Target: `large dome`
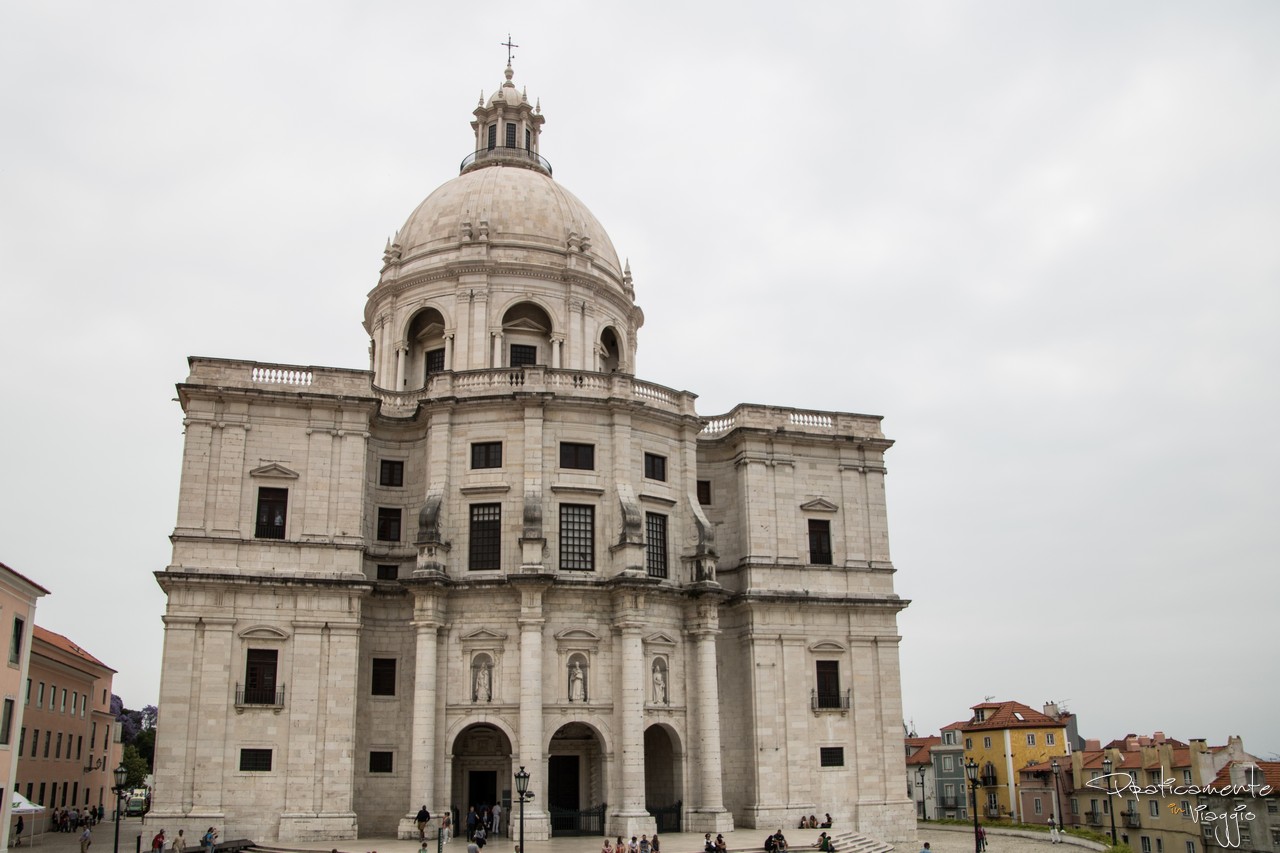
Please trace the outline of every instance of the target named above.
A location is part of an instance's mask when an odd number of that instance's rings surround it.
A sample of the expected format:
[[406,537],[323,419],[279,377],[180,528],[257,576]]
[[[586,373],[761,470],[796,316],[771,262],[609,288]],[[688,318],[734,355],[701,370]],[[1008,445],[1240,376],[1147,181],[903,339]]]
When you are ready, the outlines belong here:
[[622,271],[615,248],[603,226],[579,199],[541,171],[517,166],[493,165],[465,173],[439,187],[414,210],[400,231],[397,239],[406,265],[429,255],[456,249],[461,235],[468,229],[478,238],[484,232],[491,243],[522,244],[531,248],[563,252],[576,241],[580,241],[581,251],[620,279]]

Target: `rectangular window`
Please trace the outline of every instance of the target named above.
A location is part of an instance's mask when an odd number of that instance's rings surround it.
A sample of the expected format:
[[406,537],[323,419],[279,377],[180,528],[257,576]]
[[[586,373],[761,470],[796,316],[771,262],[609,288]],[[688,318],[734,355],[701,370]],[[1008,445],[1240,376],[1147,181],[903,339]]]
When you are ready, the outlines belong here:
[[20,617],[14,617],[9,656],[9,663],[16,665],[21,661],[22,646],[25,632],[25,620]]
[[39,791],[39,795],[37,800],[38,804],[43,805],[45,804],[46,783],[41,781]]
[[403,487],[404,462],[400,460],[392,460],[384,459],[380,461],[380,468],[379,485],[387,487]]
[[67,804],[67,783],[64,782],[62,787],[61,796],[61,807],[65,808]]
[[1191,815],[1191,810],[1189,800],[1182,800],[1180,803],[1180,810],[1179,814],[1185,819],[1190,819]]
[[71,800],[73,804],[75,803],[78,798],[78,782],[73,782],[72,789],[72,793]]
[[68,690],[64,687],[61,692],[60,712],[65,714],[67,707],[67,698]]
[[1189,770],[1183,770],[1183,783],[1186,785],[1192,785],[1192,772]]
[[79,760],[82,758],[83,746],[83,736],[78,734],[76,745],[76,759]]
[[284,539],[287,513],[288,489],[281,488],[260,487],[258,491],[258,501],[255,530],[255,538],[276,539]]
[[445,348],[438,348],[425,352],[425,373],[428,377],[433,374],[445,371]]
[[38,757],[40,737],[40,730],[36,727],[33,731],[31,744],[30,757],[34,758]]
[[1148,801],[1149,803],[1149,813],[1152,818],[1158,818],[1160,814],[1159,808],[1160,804],[1157,800],[1153,799]]
[[1158,837],[1156,839],[1156,853],[1164,853],[1163,841],[1162,838]]
[[711,482],[708,480],[696,480],[696,496],[699,504],[703,506],[707,506],[712,504]]
[[372,658],[372,675],[371,694],[377,696],[396,696],[396,658]]
[[496,503],[470,505],[469,570],[496,570],[500,568],[501,518],[501,504]]
[[646,567],[648,576],[656,578],[668,578],[667,522],[669,518],[665,515],[656,513],[646,513]]
[[30,705],[32,689],[32,679],[28,678],[26,684],[25,702],[24,703],[26,706]]
[[63,733],[59,732],[56,737],[54,757],[56,759],[61,759],[63,737]]
[[992,745],[991,737],[988,736],[983,738],[984,742],[984,748],[990,749]]
[[389,751],[371,751],[369,755],[369,773],[393,773],[393,753]]
[[1042,800],[1038,796],[1033,799],[1033,807],[1035,815],[1040,815],[1043,813]]
[[972,738],[966,737],[965,742],[965,748],[969,750],[973,750],[973,743]]
[[401,537],[402,508],[378,507],[376,537],[378,541],[384,541],[399,542]]
[[942,762],[943,772],[954,772],[954,763],[953,756],[947,755],[943,757]]
[[1045,741],[1046,745],[1051,746],[1055,745],[1056,741],[1056,737],[1054,733],[1046,733],[1045,737]]
[[506,147],[511,148],[517,147],[517,125],[512,122],[507,122],[505,129],[505,135]]
[[476,442],[471,444],[471,469],[493,469],[502,467],[502,441]]
[[526,128],[525,133],[525,147],[526,151],[531,150],[531,131]]
[[1077,815],[1080,813],[1079,808],[1079,798],[1070,798],[1070,805],[1072,815]]
[[820,747],[820,766],[825,767],[837,767],[844,766],[844,762],[843,747]]
[[1152,853],[1152,848],[1150,838],[1144,835],[1140,837],[1141,847],[1142,853]]
[[487,128],[487,146],[488,150],[492,150],[496,148],[496,124],[490,124]]
[[1036,742],[1036,735],[1033,733],[1028,733],[1026,736],[1026,741],[1028,746],[1034,746]]
[[[1189,840],[1185,842],[1186,853],[1196,853],[1196,849],[1195,842]],[[1280,846],[1280,838],[1275,839],[1277,846]]]
[[396,564],[377,564],[376,580],[397,580],[399,566]]
[[0,744],[7,745],[11,743],[11,732],[15,702],[13,699],[7,698],[3,700],[3,706],[0,710]]
[[272,768],[272,749],[240,749],[240,757],[239,770],[243,772],[269,772]]
[[510,348],[510,367],[516,367],[536,365],[538,362],[538,350],[537,345],[512,344]]
[[810,564],[819,565],[832,565],[832,554],[830,528],[829,520],[808,519],[809,553]]
[[666,481],[667,477],[667,457],[661,455],[649,453],[644,453],[644,478],[662,481]]
[[278,652],[274,649],[251,649],[247,649],[243,704],[272,705],[277,704],[277,678]]
[[36,707],[38,708],[42,708],[44,704],[45,694],[45,682],[39,682]]
[[821,708],[841,708],[839,668],[839,661],[829,660],[820,660],[815,662],[816,672],[816,707]]
[[24,725],[20,730],[20,737],[18,747],[18,756],[22,757],[24,751],[26,738],[26,728]]
[[560,509],[560,570],[594,571],[594,507],[586,505],[561,504]]
[[594,445],[588,444],[565,442],[560,442],[560,467],[568,469],[589,470],[594,470]]

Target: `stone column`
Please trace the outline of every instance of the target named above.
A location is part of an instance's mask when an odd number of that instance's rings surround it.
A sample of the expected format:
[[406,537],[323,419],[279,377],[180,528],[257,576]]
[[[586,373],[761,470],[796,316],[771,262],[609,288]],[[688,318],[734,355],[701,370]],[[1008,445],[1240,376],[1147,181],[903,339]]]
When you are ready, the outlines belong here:
[[[199,617],[192,615],[173,616],[163,616],[165,626],[160,691],[160,700],[169,710],[161,727],[165,738],[156,742],[155,765],[157,784],[151,812],[158,819],[167,818],[171,823],[182,819],[192,808],[192,787],[196,770],[191,759],[196,745],[191,728],[199,716],[193,711],[200,707],[200,681],[196,663],[202,659],[202,649],[197,635]],[[165,586],[165,590],[171,597],[179,587]]]
[[410,771],[407,811],[399,823],[398,838],[409,839],[418,837],[415,817],[419,807],[425,804],[433,815],[444,810],[445,805],[436,802],[434,786],[436,765],[439,758],[436,752],[437,686],[437,637],[443,623],[439,617],[439,599],[434,595],[420,595],[416,607],[415,618],[412,623],[416,633]]
[[[550,836],[549,813],[546,809],[547,781],[547,763],[545,759],[543,721],[544,690],[543,655],[543,596],[550,579],[544,575],[525,576],[514,575],[509,578],[521,595],[521,611],[517,621],[520,629],[520,691],[519,724],[516,765],[523,766],[533,776],[532,785],[536,792],[534,801],[525,805],[524,829],[526,840],[547,840]],[[519,805],[515,804],[513,813],[518,814]]]
[[713,601],[702,601],[698,603],[696,624],[687,632],[694,645],[694,692],[689,704],[697,709],[699,785],[700,801],[689,815],[689,832],[724,832],[733,830],[733,815],[724,808],[723,799],[720,730],[720,693],[717,680],[716,638],[719,634],[717,604]]
[[453,349],[454,335],[451,333],[444,336],[445,351],[444,358],[444,365],[446,370],[453,370]]
[[645,689],[648,681],[645,671],[642,632],[645,623],[634,618],[635,614],[644,612],[643,596],[628,592],[619,596],[615,603],[614,627],[619,633],[620,680],[615,689],[615,715],[617,737],[614,753],[614,779],[618,780],[619,799],[608,817],[608,835],[628,836],[655,833],[657,824],[645,808],[644,712]]
[[[196,768],[192,788],[191,816],[208,817],[212,822],[223,816],[222,792],[235,784],[231,775],[237,771],[237,765],[228,766],[226,760],[230,752],[226,747],[228,714],[221,712],[202,717],[205,724],[192,734],[191,747],[188,752],[189,766]],[[234,617],[201,616],[203,631],[199,658],[188,663],[198,670],[198,707],[225,709],[228,702],[228,681],[235,681],[236,663],[232,658],[234,642],[233,629],[236,621]]]
[[401,342],[396,345],[396,378],[393,390],[397,392],[403,392],[405,389],[406,367],[406,361],[408,346],[406,342]]

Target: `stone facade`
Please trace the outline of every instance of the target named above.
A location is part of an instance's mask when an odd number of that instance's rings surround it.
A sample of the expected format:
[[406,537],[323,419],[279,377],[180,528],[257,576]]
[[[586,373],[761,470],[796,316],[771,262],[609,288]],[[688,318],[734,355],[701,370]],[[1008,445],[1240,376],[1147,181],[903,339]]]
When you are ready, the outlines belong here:
[[392,833],[416,838],[412,817],[424,802],[433,813],[501,800],[509,816],[513,772],[523,765],[532,776],[525,835],[544,838],[577,814],[602,806],[602,833],[628,835],[657,830],[654,812],[675,812],[686,832],[796,824],[801,814],[830,812],[842,825],[888,840],[914,839],[913,806],[905,791],[896,615],[907,604],[893,593],[884,494],[886,440],[876,416],[747,405],[712,419],[698,416],[694,395],[642,381],[635,376],[637,333],[643,322],[630,271],[589,209],[555,182],[539,149],[543,115],[513,84],[510,67],[504,85],[473,111],[476,149],[457,176],[426,198],[386,248],[379,281],[366,302],[371,369],[362,371],[195,358],[178,394],[185,413],[186,441],[172,564],[156,576],[168,597],[153,822],[220,825],[225,836],[308,841]]

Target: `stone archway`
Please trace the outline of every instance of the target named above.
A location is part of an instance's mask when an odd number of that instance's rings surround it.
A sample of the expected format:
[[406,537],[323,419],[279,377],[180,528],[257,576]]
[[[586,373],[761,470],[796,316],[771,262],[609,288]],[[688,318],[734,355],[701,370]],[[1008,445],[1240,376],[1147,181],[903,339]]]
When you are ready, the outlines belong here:
[[466,817],[469,809],[474,806],[478,813],[500,801],[507,809],[511,797],[510,788],[513,777],[511,740],[501,729],[487,723],[478,723],[466,727],[455,738],[452,751],[450,790],[450,807],[454,813],[457,834],[465,839]]
[[592,834],[599,835],[604,833],[604,806],[607,800],[604,744],[599,734],[590,724],[571,722],[559,728],[551,738],[548,749],[547,805],[550,810],[553,836]]
[[682,832],[683,790],[683,752],[678,734],[669,726],[662,724],[648,726],[644,733],[645,785],[645,799],[646,809],[656,820],[658,833]]

